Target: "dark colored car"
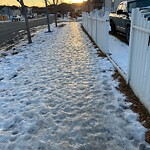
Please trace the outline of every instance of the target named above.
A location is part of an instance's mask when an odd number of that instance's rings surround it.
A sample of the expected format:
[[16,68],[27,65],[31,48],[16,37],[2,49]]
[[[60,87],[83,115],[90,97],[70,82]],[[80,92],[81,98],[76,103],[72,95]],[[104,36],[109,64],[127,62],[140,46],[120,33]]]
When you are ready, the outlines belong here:
[[150,0],[141,0],[143,1],[137,0],[138,1],[132,0],[134,1],[124,1],[119,4],[115,13],[110,13],[110,22],[111,30],[113,33],[117,33],[117,31],[118,31],[125,34],[126,36],[127,41],[129,42],[130,31],[131,17],[131,13],[133,8],[138,8],[145,9],[145,11],[147,11],[146,15],[148,16],[150,13],[150,8],[148,8],[148,6],[150,7]]

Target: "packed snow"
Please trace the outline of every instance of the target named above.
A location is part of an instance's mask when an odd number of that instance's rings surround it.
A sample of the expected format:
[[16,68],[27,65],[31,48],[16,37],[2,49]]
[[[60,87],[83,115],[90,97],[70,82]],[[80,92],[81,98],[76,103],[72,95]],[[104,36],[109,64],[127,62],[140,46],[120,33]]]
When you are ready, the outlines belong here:
[[126,75],[128,70],[128,66],[129,46],[127,44],[122,42],[117,38],[111,35],[109,35],[109,53],[112,55],[110,55],[111,57],[115,62],[123,71]]
[[78,22],[65,22],[66,26],[59,28],[52,27],[52,33],[46,33],[47,29],[40,30],[33,38],[33,44],[27,44],[23,41],[13,49],[19,53],[15,55],[8,55],[0,59],[0,121],[0,150],[39,150],[100,150],[146,150],[150,149],[149,145],[145,142],[144,137],[146,129],[137,121],[138,115],[132,112],[129,108],[131,104],[125,102],[126,98],[123,94],[116,90],[118,82],[113,79],[112,76],[114,69],[111,63],[105,58],[98,57],[95,49],[85,33],[83,33]]

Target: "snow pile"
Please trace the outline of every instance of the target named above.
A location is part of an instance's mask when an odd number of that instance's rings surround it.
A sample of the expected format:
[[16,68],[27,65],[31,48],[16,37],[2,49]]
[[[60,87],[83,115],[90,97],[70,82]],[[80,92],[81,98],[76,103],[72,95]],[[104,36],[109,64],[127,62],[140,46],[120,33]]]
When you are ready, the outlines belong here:
[[12,22],[10,21],[12,20],[8,20],[4,21],[0,21],[0,23]]
[[52,33],[45,33],[46,29],[42,30],[35,35],[33,39],[34,43],[27,45],[22,42],[15,47],[20,52],[16,55],[9,55],[1,59],[0,68],[0,139],[0,149],[5,150],[27,150],[31,149],[35,150],[39,149],[50,150],[79,150],[83,149],[88,150],[136,150],[144,147],[148,149],[148,145],[144,142],[144,135],[146,130],[137,120],[137,116],[129,110],[130,103],[124,103],[126,98],[114,88],[119,84],[113,80],[112,75],[114,73],[114,69],[110,62],[105,58],[101,58],[97,56],[96,51],[89,39],[81,30],[79,23],[71,22],[62,28],[53,29]]

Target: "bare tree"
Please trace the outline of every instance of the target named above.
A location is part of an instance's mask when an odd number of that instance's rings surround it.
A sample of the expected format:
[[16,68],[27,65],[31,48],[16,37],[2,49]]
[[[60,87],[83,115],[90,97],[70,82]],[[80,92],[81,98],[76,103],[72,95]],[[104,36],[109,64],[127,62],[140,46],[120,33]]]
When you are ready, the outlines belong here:
[[50,27],[49,12],[48,9],[48,1],[47,0],[43,0],[45,1],[46,10],[47,20],[48,28],[48,32],[51,32]]
[[[50,25],[49,24],[50,24],[50,20],[49,20],[49,10],[48,10],[48,4],[51,5],[51,2],[53,3],[53,6],[54,6],[54,18],[55,18],[55,25],[57,27],[57,14],[58,12],[57,11],[58,11],[57,8],[59,2],[59,0],[43,0],[45,2],[45,6],[46,6],[47,22],[48,23],[48,32],[51,32],[51,30],[50,30]],[[52,1],[50,2],[50,1]],[[61,1],[61,0],[60,0]]]
[[57,10],[58,0],[53,0],[54,9],[55,19],[55,25],[57,28]]
[[22,0],[17,0],[20,4],[21,5],[22,13],[23,14],[25,18],[26,28],[27,32],[28,42],[29,44],[32,43],[31,35],[28,21],[27,12],[27,8],[24,4],[24,1]]

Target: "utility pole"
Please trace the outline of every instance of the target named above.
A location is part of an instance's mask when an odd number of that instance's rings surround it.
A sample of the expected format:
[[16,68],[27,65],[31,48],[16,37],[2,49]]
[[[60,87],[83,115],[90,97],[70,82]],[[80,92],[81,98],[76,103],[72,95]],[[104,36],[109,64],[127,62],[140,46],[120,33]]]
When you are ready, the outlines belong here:
[[43,0],[45,1],[45,6],[46,6],[45,10],[46,8],[47,20],[48,28],[48,32],[51,32],[50,27],[50,25],[49,14],[48,7],[47,0]]
[[24,4],[23,0],[16,0],[20,3],[22,10],[22,14],[23,14],[25,18],[26,28],[27,32],[28,42],[29,44],[32,43],[31,35],[29,25],[27,14],[27,9]]

